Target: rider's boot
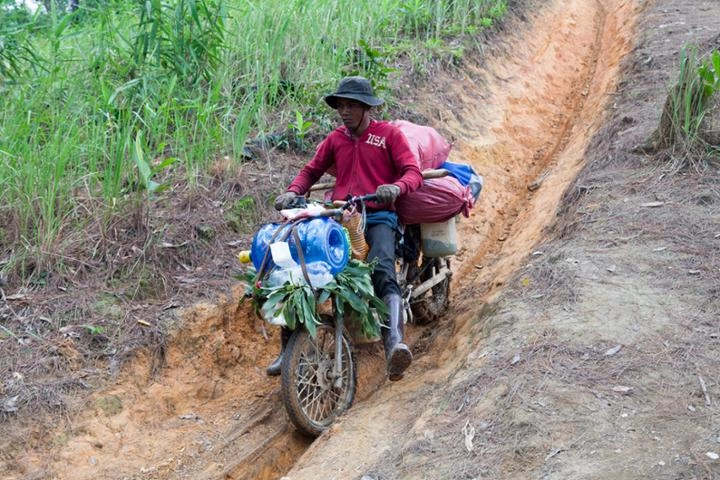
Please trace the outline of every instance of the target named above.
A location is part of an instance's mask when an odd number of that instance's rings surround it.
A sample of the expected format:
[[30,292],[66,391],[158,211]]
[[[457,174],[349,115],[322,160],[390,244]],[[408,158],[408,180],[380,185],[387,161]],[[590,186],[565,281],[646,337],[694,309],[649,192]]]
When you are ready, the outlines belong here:
[[266,374],[269,376],[276,376],[280,375],[281,371],[281,367],[286,346],[293,331],[286,327],[281,327],[281,350],[278,356],[266,369]]
[[400,294],[389,294],[382,298],[389,310],[388,321],[387,328],[382,330],[383,335],[384,347],[387,364],[388,377],[390,381],[396,381],[403,378],[404,371],[408,368],[412,361],[412,354],[409,348],[403,341],[404,324],[403,319],[403,306]]

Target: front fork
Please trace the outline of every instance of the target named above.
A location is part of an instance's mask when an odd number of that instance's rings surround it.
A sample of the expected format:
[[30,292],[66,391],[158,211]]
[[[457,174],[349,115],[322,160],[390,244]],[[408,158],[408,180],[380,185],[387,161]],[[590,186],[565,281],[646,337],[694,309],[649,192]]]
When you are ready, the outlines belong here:
[[342,388],[342,367],[343,369],[342,360],[343,336],[344,330],[344,316],[335,311],[335,360],[333,368],[334,388]]

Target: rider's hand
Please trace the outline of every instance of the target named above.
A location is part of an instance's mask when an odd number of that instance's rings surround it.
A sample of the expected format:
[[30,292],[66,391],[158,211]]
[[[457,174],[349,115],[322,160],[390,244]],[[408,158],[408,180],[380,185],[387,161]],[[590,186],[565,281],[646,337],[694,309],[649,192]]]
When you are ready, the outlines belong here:
[[376,195],[380,203],[389,204],[393,202],[398,197],[400,193],[400,189],[397,185],[391,184],[385,184],[377,187],[376,191]]
[[275,201],[274,206],[276,210],[281,210],[289,208],[294,202],[298,194],[289,191],[282,194],[276,197]]

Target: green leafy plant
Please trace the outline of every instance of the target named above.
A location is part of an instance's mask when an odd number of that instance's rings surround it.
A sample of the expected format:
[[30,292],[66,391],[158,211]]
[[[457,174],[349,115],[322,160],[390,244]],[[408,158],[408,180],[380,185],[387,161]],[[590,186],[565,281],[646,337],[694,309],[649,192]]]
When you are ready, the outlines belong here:
[[145,156],[143,147],[142,132],[140,131],[136,132],[134,155],[135,161],[138,171],[140,183],[144,190],[152,194],[161,192],[169,188],[169,184],[159,184],[152,179],[158,174],[176,162],[177,158],[167,158],[157,165],[151,167]]
[[720,89],[720,53],[716,50],[710,53],[708,60],[698,63],[696,47],[686,47],[681,50],[680,71],[678,82],[670,97],[671,104],[672,122],[676,134],[687,140],[693,141],[697,138],[697,134],[707,109],[710,98]]
[[375,92],[380,93],[388,90],[387,84],[388,76],[397,69],[388,66],[386,57],[380,49],[372,48],[368,42],[360,39],[358,43],[359,47],[353,50],[349,53],[349,62],[342,70],[348,75],[362,75],[367,77],[370,81]]
[[714,49],[709,56],[709,59],[698,67],[698,74],[702,81],[702,88],[701,103],[705,104],[709,98],[716,94],[720,89],[720,51]]
[[92,335],[96,335],[101,334],[105,332],[105,327],[101,326],[93,325],[82,325],[82,327],[86,329],[88,333]]
[[332,281],[314,292],[307,284],[296,285],[290,282],[275,286],[269,286],[258,280],[256,271],[251,267],[242,278],[247,282],[247,295],[253,299],[257,311],[266,319],[281,318],[290,329],[296,329],[301,323],[313,337],[316,332],[316,325],[320,323],[319,306],[331,301],[336,314],[345,317],[358,326],[360,331],[369,338],[379,335],[380,329],[379,317],[384,318],[387,314],[387,306],[374,293],[370,275],[375,265],[352,259],[343,271],[337,274]]
[[349,316],[350,321],[359,326],[362,333],[369,338],[380,334],[380,324],[377,317],[386,318],[388,311],[387,307],[383,301],[375,295],[370,275],[375,265],[356,260],[351,260],[346,268],[336,275],[335,279],[324,287],[324,294],[329,295],[333,300],[333,304],[337,314]]
[[305,120],[302,114],[299,110],[295,110],[295,122],[288,125],[290,129],[293,133],[296,144],[300,151],[305,151],[306,146],[305,143],[305,139],[313,125],[313,121]]
[[686,138],[691,138],[695,137],[703,116],[704,106],[709,95],[705,95],[707,90],[704,85],[704,81],[699,73],[702,67],[696,67],[696,57],[697,53],[694,48],[685,48],[681,50],[680,72],[679,79],[673,100],[674,105],[673,109],[674,125],[680,135]]
[[[507,12],[507,2],[504,0],[498,0],[488,9],[486,18],[489,18],[494,21],[503,18]],[[485,20],[485,18],[482,19]]]

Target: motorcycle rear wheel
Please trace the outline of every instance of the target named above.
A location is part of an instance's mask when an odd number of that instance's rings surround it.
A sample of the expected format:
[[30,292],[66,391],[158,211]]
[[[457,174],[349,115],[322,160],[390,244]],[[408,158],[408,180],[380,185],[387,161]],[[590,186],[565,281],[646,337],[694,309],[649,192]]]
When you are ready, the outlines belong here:
[[[450,277],[446,277],[445,279],[417,298],[411,299],[410,304],[413,316],[413,321],[420,325],[425,325],[435,323],[448,311],[450,302]],[[450,269],[450,259],[445,257],[424,257],[419,268],[420,273],[414,283],[419,284],[429,279],[444,266]]]
[[339,416],[351,407],[356,390],[357,378],[356,364],[351,342],[347,334],[343,335],[341,352],[342,366],[339,380],[333,378],[335,359],[335,326],[329,323],[323,323],[317,326],[317,333],[315,339],[303,328],[296,328],[287,344],[282,366],[282,399],[291,420],[300,431],[310,436],[316,437],[329,428]]

